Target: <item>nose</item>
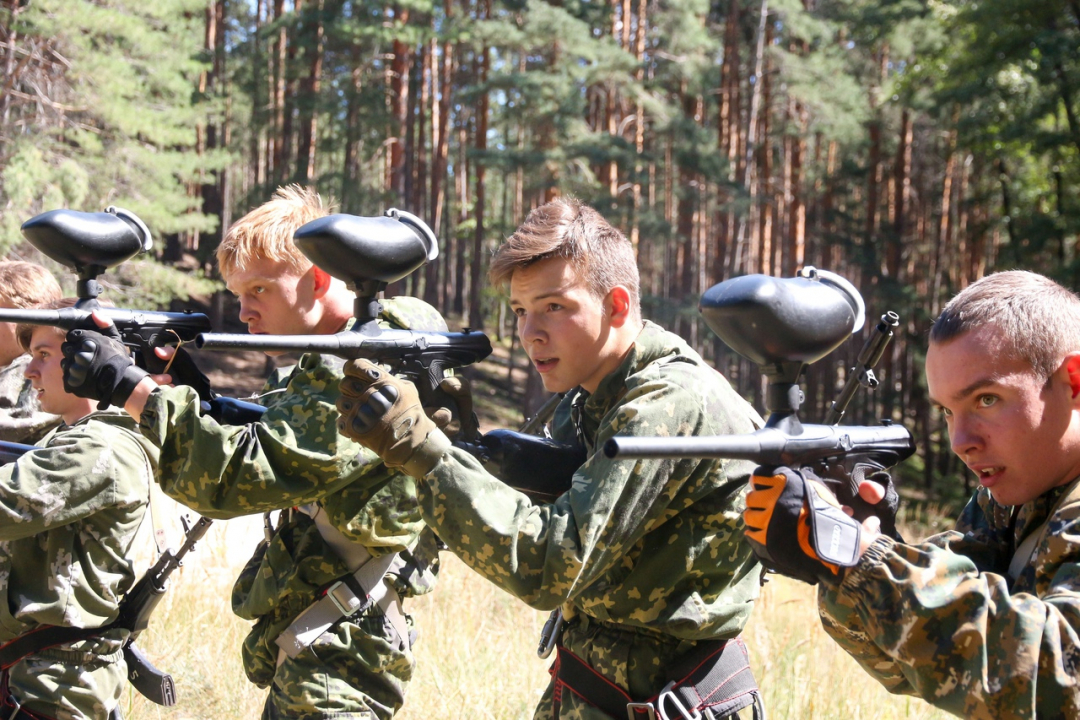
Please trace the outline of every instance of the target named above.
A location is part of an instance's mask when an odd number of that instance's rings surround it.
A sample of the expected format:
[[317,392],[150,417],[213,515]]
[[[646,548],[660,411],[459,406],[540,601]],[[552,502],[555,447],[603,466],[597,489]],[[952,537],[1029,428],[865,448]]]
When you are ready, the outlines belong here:
[[970,454],[982,448],[983,441],[976,423],[958,415],[953,417],[952,421],[949,425],[949,434],[951,447],[954,453],[962,459],[967,460]]
[[539,342],[542,342],[547,338],[540,325],[537,314],[526,314],[518,318],[519,334],[526,348]]
[[243,297],[241,297],[240,304],[239,319],[246,324],[250,324],[257,320],[259,316],[256,310],[252,306],[251,302]]
[[33,379],[40,376],[40,372],[37,366],[37,359],[32,358],[25,368],[24,371],[24,377],[27,379]]

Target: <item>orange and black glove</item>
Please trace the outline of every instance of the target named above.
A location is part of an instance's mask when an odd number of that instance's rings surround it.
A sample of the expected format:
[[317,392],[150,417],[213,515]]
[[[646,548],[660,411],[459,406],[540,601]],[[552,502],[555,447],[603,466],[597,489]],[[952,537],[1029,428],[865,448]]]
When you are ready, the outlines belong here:
[[840,580],[841,568],[854,565],[859,557],[860,524],[845,514],[832,492],[807,467],[800,471],[782,467],[757,467],[751,479],[751,492],[747,494],[744,516],[747,538],[757,557],[765,566],[787,576],[812,584],[822,581],[835,583]]

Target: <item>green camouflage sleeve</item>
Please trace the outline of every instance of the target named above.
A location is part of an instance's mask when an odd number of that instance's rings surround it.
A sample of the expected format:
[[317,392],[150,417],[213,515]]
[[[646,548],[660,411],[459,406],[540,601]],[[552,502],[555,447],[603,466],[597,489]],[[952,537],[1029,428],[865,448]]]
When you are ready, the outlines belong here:
[[116,504],[139,502],[139,497],[119,497],[128,485],[117,482],[117,478],[145,478],[150,471],[145,454],[134,439],[119,433],[104,435],[92,426],[78,425],[50,437],[46,446],[23,455],[15,462],[0,467],[0,541],[18,540],[79,521]]
[[838,588],[821,590],[819,606],[825,628],[836,641],[891,692],[914,694],[949,712],[974,720],[1010,717],[1069,718],[1080,714],[1080,636],[1080,565],[1079,506],[1071,506],[1053,516],[1033,563],[1047,574],[1047,582],[1035,592],[1010,591],[1007,576],[983,571],[963,551],[970,550],[971,538],[960,532],[943,533],[919,545],[904,545],[882,537],[874,543]]
[[305,366],[293,374],[285,392],[270,394],[262,420],[242,426],[227,426],[200,415],[198,397],[189,387],[157,388],[150,396],[142,415],[140,429],[161,450],[157,479],[166,494],[206,516],[221,519],[291,507],[316,501],[346,486],[367,473],[383,466],[375,455],[336,432],[336,403],[339,369],[314,357],[304,356]]
[[[632,562],[626,554],[649,533],[716,488],[708,476],[709,465],[696,460],[643,460],[636,462],[611,460],[598,450],[612,435],[683,435],[716,432],[709,419],[728,416],[727,408],[713,407],[686,377],[672,382],[670,368],[664,376],[655,368],[629,389],[617,408],[604,417],[595,440],[595,451],[573,477],[572,488],[551,505],[535,505],[524,495],[503,484],[466,453],[453,447],[418,487],[424,517],[441,538],[468,565],[535,608],[550,609],[570,599],[617,567]],[[686,574],[686,558],[681,557],[679,572]],[[732,523],[737,523],[738,510],[731,509]],[[649,606],[647,599],[639,595],[637,604]]]

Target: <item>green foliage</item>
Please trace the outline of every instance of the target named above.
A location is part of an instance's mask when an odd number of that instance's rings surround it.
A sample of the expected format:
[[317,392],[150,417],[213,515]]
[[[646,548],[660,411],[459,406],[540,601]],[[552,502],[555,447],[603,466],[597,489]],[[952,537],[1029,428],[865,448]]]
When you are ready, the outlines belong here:
[[161,0],[151,3],[120,0],[106,4],[79,0],[34,0],[17,17],[15,29],[24,42],[35,42],[66,62],[66,68],[52,100],[64,103],[56,116],[34,115],[17,137],[6,137],[7,129],[0,129],[0,158],[4,166],[0,199],[5,209],[2,243],[15,240],[11,230],[20,220],[42,211],[62,207],[96,211],[112,203],[137,212],[156,233],[214,229],[217,220],[199,213],[197,199],[189,195],[185,184],[228,162],[227,154],[196,154],[196,126],[206,118],[193,93],[203,62],[199,60],[204,3],[200,0]]

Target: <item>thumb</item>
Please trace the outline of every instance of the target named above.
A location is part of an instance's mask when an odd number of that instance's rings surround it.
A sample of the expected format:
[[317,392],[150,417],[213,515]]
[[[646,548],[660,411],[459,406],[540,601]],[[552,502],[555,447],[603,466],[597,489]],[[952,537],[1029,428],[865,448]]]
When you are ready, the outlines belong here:
[[860,498],[871,505],[876,505],[884,499],[885,495],[885,489],[879,483],[871,481],[862,481],[859,486],[858,493]]
[[176,354],[176,348],[169,346],[163,346],[159,347],[155,347],[154,350],[155,355],[160,359],[168,361]]

